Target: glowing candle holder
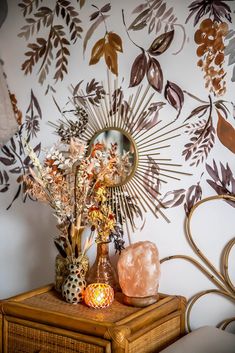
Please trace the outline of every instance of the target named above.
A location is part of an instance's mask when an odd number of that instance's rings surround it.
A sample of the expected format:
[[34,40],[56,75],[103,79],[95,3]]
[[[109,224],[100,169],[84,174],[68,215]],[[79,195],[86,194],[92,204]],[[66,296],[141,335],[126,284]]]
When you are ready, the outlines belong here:
[[114,292],[113,288],[109,285],[102,283],[91,283],[93,284],[88,285],[85,291],[85,296],[84,300],[87,305],[93,308],[105,308],[112,304],[112,303],[114,299]]

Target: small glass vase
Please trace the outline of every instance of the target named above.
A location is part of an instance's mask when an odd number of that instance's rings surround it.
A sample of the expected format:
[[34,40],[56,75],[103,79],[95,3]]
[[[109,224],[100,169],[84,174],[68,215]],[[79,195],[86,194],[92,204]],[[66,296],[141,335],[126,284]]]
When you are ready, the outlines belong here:
[[120,287],[118,281],[118,277],[116,272],[112,264],[111,263],[109,256],[109,245],[110,241],[102,241],[98,240],[97,242],[96,240],[97,246],[97,252],[96,259],[94,263],[91,267],[88,273],[87,282],[87,284],[96,283],[104,283],[110,285],[114,290],[116,292],[120,290]]

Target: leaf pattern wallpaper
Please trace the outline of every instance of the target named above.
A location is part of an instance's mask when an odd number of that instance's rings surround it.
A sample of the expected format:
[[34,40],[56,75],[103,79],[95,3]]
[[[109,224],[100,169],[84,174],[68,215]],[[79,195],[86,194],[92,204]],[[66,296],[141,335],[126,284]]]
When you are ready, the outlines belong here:
[[[107,76],[111,82],[118,78],[118,85],[112,93],[110,115],[120,108],[122,120],[131,125],[131,121],[126,119],[131,108],[130,97],[143,88],[149,87],[154,101],[142,111],[136,131],[146,130],[156,127],[161,121],[165,124],[177,123],[181,128],[170,143],[171,152],[162,153],[163,163],[158,163],[149,154],[145,190],[149,191],[153,199],[158,197],[172,223],[168,224],[163,220],[151,218],[149,214],[144,218],[137,206],[133,206],[133,211],[138,217],[139,229],[132,237],[132,241],[151,240],[158,246],[161,257],[175,253],[175,249],[185,253],[189,251],[184,235],[183,222],[196,202],[210,195],[235,194],[235,5],[235,0],[186,0],[178,2],[171,0],[133,0],[129,1],[75,0],[8,0],[8,15],[0,31],[0,56],[9,87],[9,91],[19,130],[0,151],[0,194],[1,250],[13,258],[14,266],[23,266],[23,276],[30,274],[33,280],[8,286],[0,295],[4,297],[29,287],[33,284],[45,283],[45,276],[52,277],[55,252],[52,248],[51,234],[53,227],[50,211],[24,194],[24,175],[31,166],[31,161],[24,155],[23,140],[29,141],[38,157],[60,136],[66,141],[68,131],[72,131],[76,137],[86,128],[90,117],[83,112],[72,109],[70,103],[76,99],[81,102],[89,101],[92,106],[97,107],[107,88]],[[37,260],[31,271],[25,269],[39,255],[35,246],[29,240],[33,228],[35,245],[40,241],[41,232],[38,217],[43,217],[45,221],[42,231],[46,233],[43,239],[44,246],[48,247],[48,261],[42,269],[42,275],[37,281],[35,277]],[[166,185],[155,176],[168,171],[163,161],[172,159],[172,167],[177,163],[182,171]],[[163,278],[161,290],[185,294],[185,286],[181,283],[178,287]],[[29,241],[33,255],[28,259],[17,259],[18,251],[26,251]],[[234,210],[234,203],[227,201],[226,212],[230,215]],[[3,269],[6,261],[5,257],[0,267],[0,281],[5,279]],[[24,223],[28,221],[27,212],[31,214],[31,229],[25,229]],[[223,220],[224,214],[218,213],[224,228],[229,227],[229,221]],[[61,130],[60,117],[66,118],[67,125]],[[213,220],[209,220],[210,226],[213,234]],[[9,278],[15,278],[9,267]],[[203,228],[206,219],[202,218],[200,222]],[[15,231],[18,235],[16,244],[14,237]],[[15,228],[9,224],[16,220]],[[52,268],[49,274],[46,265]],[[172,271],[172,267],[167,267],[167,272]],[[192,292],[187,288],[186,295]]]

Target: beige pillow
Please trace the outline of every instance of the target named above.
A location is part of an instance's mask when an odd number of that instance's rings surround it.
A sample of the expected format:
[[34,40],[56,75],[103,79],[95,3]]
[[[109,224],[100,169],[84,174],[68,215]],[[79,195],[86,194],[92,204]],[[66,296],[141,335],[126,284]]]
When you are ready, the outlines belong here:
[[235,353],[235,334],[223,331],[214,327],[206,326],[198,329],[186,335],[162,351],[160,353]]

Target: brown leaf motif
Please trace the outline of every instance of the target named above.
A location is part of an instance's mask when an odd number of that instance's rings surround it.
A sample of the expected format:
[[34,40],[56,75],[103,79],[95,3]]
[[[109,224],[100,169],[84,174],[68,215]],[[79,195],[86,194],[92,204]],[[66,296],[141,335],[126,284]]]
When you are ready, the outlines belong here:
[[159,62],[154,58],[150,57],[148,62],[147,73],[147,78],[149,83],[157,92],[161,93],[163,86],[163,75],[161,67]]
[[112,96],[112,109],[110,111],[110,115],[116,114],[116,113],[120,107],[123,101],[124,97],[123,91],[121,87],[118,88],[113,91]]
[[105,42],[105,38],[101,38],[101,39],[97,41],[92,49],[90,63],[89,61],[89,65],[93,65],[99,62],[100,58],[103,56],[104,52]]
[[97,41],[92,50],[91,57],[89,64],[92,65],[96,64],[100,59],[103,55],[105,60],[106,64],[113,74],[118,75],[118,60],[117,51],[122,53],[122,42],[121,38],[115,33],[113,32],[110,32],[106,33],[105,37]]
[[162,34],[155,39],[148,50],[149,53],[154,56],[160,55],[166,51],[169,47],[173,39],[174,35],[174,30],[167,32]]
[[147,60],[144,50],[142,53],[138,55],[134,61],[134,62],[131,69],[130,82],[129,86],[132,87],[134,87],[138,85],[143,79],[145,75],[147,68]]
[[160,169],[159,165],[156,163],[152,157],[148,156],[148,168],[145,173],[145,177],[144,186],[145,190],[150,194],[153,199],[157,198],[159,194],[160,184],[160,179],[157,177],[159,177]]
[[[91,26],[88,30],[85,36],[83,43],[83,53],[85,53],[88,42],[92,35],[99,25],[105,21],[109,16],[108,15],[104,15],[99,17],[98,18]],[[97,17],[99,14],[98,10],[96,13],[98,14]]]
[[[213,180],[209,179],[206,180],[207,182],[213,189],[218,195],[223,195],[227,194],[230,195],[234,195],[235,193],[235,179],[230,167],[229,166],[227,162],[225,167],[220,161],[220,173],[219,171],[215,161],[213,159],[213,167],[206,163],[206,169],[208,173],[212,179]],[[235,203],[231,201],[226,201],[233,207],[235,207]]]
[[178,18],[173,14],[174,8],[172,7],[168,8],[167,1],[159,0],[150,0],[137,6],[132,12],[132,13],[137,15],[128,28],[130,30],[136,31],[141,30],[147,26],[148,26],[148,33],[155,31],[156,35],[162,28],[165,33],[169,29],[173,29],[174,25]]
[[[29,159],[25,158],[23,144],[23,138],[28,142],[35,137],[40,129],[40,121],[42,117],[41,109],[38,100],[31,89],[31,95],[30,102],[25,115],[25,120],[20,126],[17,132],[0,150],[0,193],[4,193],[10,190],[10,183],[15,186],[15,183],[11,181],[14,176],[16,182],[19,184],[17,190],[10,203],[6,209],[9,209],[22,192],[24,193],[24,183],[23,176],[28,170],[30,166]],[[16,112],[21,119],[22,113],[17,110],[17,101],[13,93],[11,98],[15,113]],[[33,149],[36,154],[39,155],[41,148],[41,142]],[[22,200],[25,202],[29,195],[23,194]],[[9,178],[10,173],[12,178]]]
[[122,42],[121,38],[117,34],[113,32],[109,32],[108,35],[108,41],[109,43],[116,51],[123,52],[122,46]]
[[190,13],[186,20],[186,24],[192,16],[195,15],[194,21],[194,25],[195,27],[202,17],[206,15],[211,18],[212,16],[212,20],[217,23],[222,22],[224,16],[229,22],[232,22],[230,12],[231,14],[231,10],[228,4],[221,0],[216,0],[218,1],[194,1],[188,6],[189,8]]
[[100,12],[105,13],[103,12],[108,12],[111,8],[110,2],[109,4],[108,2],[107,4],[103,6],[100,10]]
[[[105,93],[104,86],[94,79],[93,79],[85,85],[85,95],[81,93],[81,86],[83,82],[83,80],[77,83],[73,89],[71,101],[73,102],[73,110],[72,110],[75,114],[76,117],[79,112],[80,105],[85,106],[88,100],[92,105],[98,105],[100,101],[103,97]],[[69,117],[65,120],[70,120],[71,116]],[[63,110],[63,114],[65,117],[65,113]],[[59,123],[58,127],[58,129],[60,125]]]
[[[24,38],[29,42],[29,38],[37,34],[42,30],[45,37],[46,38],[38,36],[34,42],[27,45],[29,49],[25,54],[26,58],[21,67],[25,74],[31,74],[34,67],[41,61],[40,67],[38,71],[39,81],[42,85],[47,77],[53,61],[55,60],[55,72],[53,76],[56,83],[59,79],[63,80],[65,74],[67,74],[68,58],[70,54],[68,47],[76,42],[78,38],[81,38],[82,27],[80,26],[81,22],[79,15],[70,1],[63,0],[51,2],[51,8],[43,6],[39,8],[39,1],[24,0],[19,5],[23,11],[24,17],[32,13],[34,7],[36,8],[32,18],[24,18],[27,24],[21,28],[21,31],[18,36]],[[81,0],[80,7],[85,3]],[[62,19],[63,24],[60,23]]]
[[215,133],[215,129],[214,129],[211,117],[210,116],[206,121],[206,119],[187,125],[185,131],[190,137],[190,141],[184,145],[185,148],[182,153],[186,161],[192,159],[190,166],[197,165],[205,160],[208,156],[210,152],[214,145],[215,137],[214,139]]
[[115,50],[110,44],[111,43],[106,43],[104,49],[105,60],[106,64],[113,74],[118,75],[117,54]]
[[148,130],[152,128],[158,124],[160,122],[158,118],[159,118],[159,112],[163,107],[166,103],[162,102],[153,102],[155,103],[151,103],[147,111],[142,112],[139,119],[138,118],[138,123],[136,127],[136,131],[137,131],[144,130],[142,129]]
[[165,87],[165,90],[164,95],[167,100],[176,110],[181,111],[184,101],[184,96],[183,92],[179,86],[172,82],[168,81]]
[[202,195],[202,191],[201,187],[199,183],[198,183],[195,185],[190,186],[186,193],[184,206],[185,212],[187,216],[189,215],[190,211],[197,201],[201,200]]
[[231,151],[231,152],[235,153],[235,130],[233,126],[223,118],[219,111],[217,110],[218,117],[217,130],[217,135],[221,143]]
[[185,189],[177,189],[179,190],[175,190],[167,192],[160,200],[162,205],[166,208],[171,208],[176,207],[182,204],[185,198]]
[[145,4],[141,4],[136,7],[132,12],[133,14],[136,13],[142,12],[148,5],[146,2]]
[[149,16],[150,8],[146,9],[138,15],[134,21],[131,24],[128,29],[131,30],[129,29],[135,30],[139,30],[143,28],[147,25],[147,20],[149,17]]

